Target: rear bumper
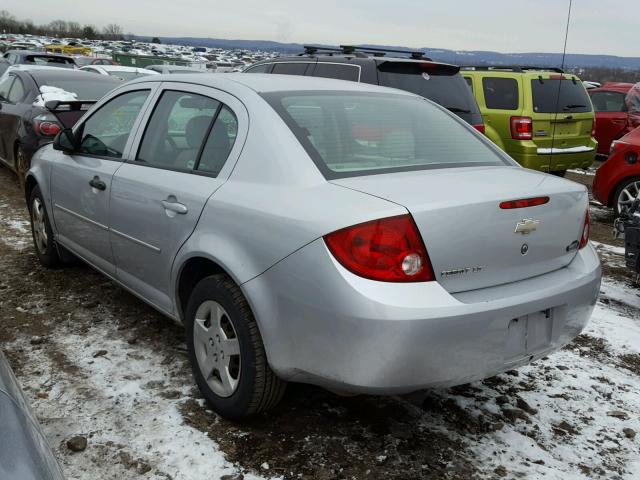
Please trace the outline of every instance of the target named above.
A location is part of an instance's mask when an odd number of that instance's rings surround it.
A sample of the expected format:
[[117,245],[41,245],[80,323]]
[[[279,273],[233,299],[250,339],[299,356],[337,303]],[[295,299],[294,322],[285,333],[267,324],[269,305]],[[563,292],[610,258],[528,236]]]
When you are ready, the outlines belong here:
[[587,168],[591,166],[595,159],[597,152],[597,143],[593,138],[587,145],[568,147],[560,145],[552,147],[538,147],[534,142],[530,141],[522,142],[521,148],[508,151],[509,155],[526,168],[543,171],[557,171],[566,170],[572,168]]
[[[529,362],[560,348],[579,334],[588,322],[598,295],[601,275],[598,257],[591,246],[581,250],[569,266],[541,276],[505,285],[451,295],[436,282],[409,284],[391,284],[366,280],[349,273],[333,260],[322,240],[317,240],[284,260],[260,276],[243,285],[243,289],[257,317],[271,366],[278,375],[287,380],[310,383],[344,391],[381,394],[404,393],[435,386],[449,386],[485,378]],[[538,312],[549,312],[550,319]],[[527,331],[531,341],[527,345]]]

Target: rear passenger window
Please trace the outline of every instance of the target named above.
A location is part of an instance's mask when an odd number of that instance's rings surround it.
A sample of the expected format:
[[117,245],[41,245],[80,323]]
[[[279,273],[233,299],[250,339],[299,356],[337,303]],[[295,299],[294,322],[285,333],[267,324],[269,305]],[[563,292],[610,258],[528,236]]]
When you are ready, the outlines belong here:
[[220,105],[218,101],[198,94],[176,91],[165,91],[158,102],[147,125],[136,160],[151,166],[182,170],[193,170],[201,148]]
[[121,158],[130,133],[144,103],[149,93],[147,90],[125,93],[108,101],[87,120],[80,128],[81,134],[80,153],[115,158]]
[[317,77],[329,78],[353,81],[359,81],[360,69],[357,65],[334,64],[328,63],[317,63],[312,75],[312,76]]
[[247,69],[245,73],[268,73],[271,68],[273,64],[269,63],[265,63],[267,64],[262,64],[254,66],[251,67]]
[[275,63],[271,73],[275,74],[298,75],[305,75],[307,68],[309,65],[308,63],[298,62],[293,62],[289,63]]
[[206,172],[217,176],[224,165],[234,144],[237,135],[238,125],[236,117],[228,107],[223,106],[220,110],[203,149],[197,168],[198,171]]
[[473,93],[473,85],[472,78],[468,77],[463,77],[465,81]]
[[624,94],[618,92],[604,91],[600,91],[591,93],[591,99],[596,112],[622,112],[627,111]]
[[519,105],[518,95],[519,96],[517,80],[506,78],[495,78],[485,77],[482,81],[486,107],[490,109],[513,110],[517,110]]
[[16,77],[15,81],[12,86],[8,96],[8,100],[13,103],[17,103],[23,99],[26,93],[23,82],[20,78]]

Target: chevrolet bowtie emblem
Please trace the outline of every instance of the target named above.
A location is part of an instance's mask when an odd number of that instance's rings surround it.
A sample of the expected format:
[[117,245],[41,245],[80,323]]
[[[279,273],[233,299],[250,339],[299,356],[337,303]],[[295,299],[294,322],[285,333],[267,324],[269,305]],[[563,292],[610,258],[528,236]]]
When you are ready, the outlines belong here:
[[537,230],[538,226],[541,222],[539,220],[529,219],[523,219],[517,223],[514,233],[528,234],[536,230]]

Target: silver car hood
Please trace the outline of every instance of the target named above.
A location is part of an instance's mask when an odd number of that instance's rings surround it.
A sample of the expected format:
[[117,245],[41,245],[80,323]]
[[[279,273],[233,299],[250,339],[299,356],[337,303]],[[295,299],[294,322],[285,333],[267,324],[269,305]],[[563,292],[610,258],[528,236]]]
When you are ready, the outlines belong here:
[[[394,202],[403,206],[413,215],[425,243],[437,280],[451,293],[471,290],[518,281],[559,269],[570,263],[577,251],[576,242],[580,236],[588,203],[588,195],[585,186],[553,176],[518,167],[488,167],[450,168],[355,177],[333,180],[332,183]],[[548,195],[550,199],[547,204],[533,207],[513,209],[500,209],[500,202]],[[536,230],[529,233],[516,232],[517,224],[528,219],[539,222]]]

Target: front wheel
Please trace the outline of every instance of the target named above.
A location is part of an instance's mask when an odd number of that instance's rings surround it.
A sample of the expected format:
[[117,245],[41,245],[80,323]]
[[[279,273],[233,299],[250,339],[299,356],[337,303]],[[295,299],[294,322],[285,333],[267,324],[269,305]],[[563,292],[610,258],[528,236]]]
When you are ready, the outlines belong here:
[[52,268],[60,265],[61,261],[54,239],[53,233],[42,195],[38,185],[33,190],[30,197],[29,206],[32,233],[35,250],[41,264],[46,267]]
[[633,177],[623,181],[616,190],[614,194],[613,205],[616,217],[620,216],[622,211],[630,207],[634,200],[640,196],[640,177]]
[[268,365],[262,339],[255,319],[239,287],[227,275],[214,275],[203,279],[197,284],[189,298],[185,316],[186,335],[188,353],[196,383],[205,398],[215,411],[225,417],[236,420],[248,417],[273,408],[283,396],[286,384],[276,376]]

